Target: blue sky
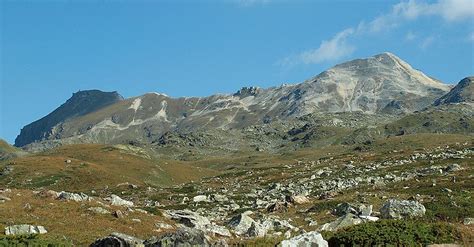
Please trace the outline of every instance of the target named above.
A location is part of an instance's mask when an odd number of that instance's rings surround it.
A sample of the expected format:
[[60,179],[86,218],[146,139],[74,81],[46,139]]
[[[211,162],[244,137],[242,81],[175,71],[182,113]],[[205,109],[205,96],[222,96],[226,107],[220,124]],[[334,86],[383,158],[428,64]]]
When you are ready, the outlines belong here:
[[250,85],[266,87],[287,83],[297,83],[309,78],[340,62],[390,51],[429,75],[448,83],[455,83],[466,76],[474,74],[474,0],[402,1],[342,1],[266,0],[138,1],[125,0],[95,1],[90,0],[12,1],[0,1],[0,64],[1,99],[0,137],[12,143],[23,126],[48,114],[78,90],[93,89],[117,91],[127,98],[149,92],[162,92],[172,96],[203,96],[215,93],[229,93]]

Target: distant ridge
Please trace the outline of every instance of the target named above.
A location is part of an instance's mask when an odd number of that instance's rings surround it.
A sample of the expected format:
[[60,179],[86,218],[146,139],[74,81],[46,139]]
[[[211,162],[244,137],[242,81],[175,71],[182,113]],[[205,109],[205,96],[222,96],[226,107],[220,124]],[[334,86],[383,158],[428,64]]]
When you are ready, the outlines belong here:
[[123,100],[121,96],[115,92],[107,93],[95,90],[78,92],[64,104],[47,116],[23,128],[15,142],[15,146],[23,146],[36,141],[66,139],[74,142],[99,143],[119,143],[135,140],[146,142],[152,142],[168,131],[180,130],[237,129],[257,124],[268,123],[277,120],[293,119],[297,117],[316,112],[361,112],[369,114],[396,114],[413,112],[430,105],[450,90],[449,86],[422,73],[391,53],[386,52],[369,58],[357,59],[337,65],[302,83],[269,88],[245,87],[234,94],[224,95],[214,95],[202,98],[171,98],[163,94],[149,93],[141,96]]

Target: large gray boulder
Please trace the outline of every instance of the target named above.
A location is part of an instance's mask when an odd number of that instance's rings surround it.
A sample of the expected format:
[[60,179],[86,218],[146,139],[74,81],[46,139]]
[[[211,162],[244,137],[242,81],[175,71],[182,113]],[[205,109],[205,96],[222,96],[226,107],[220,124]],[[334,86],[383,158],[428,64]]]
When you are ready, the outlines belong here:
[[351,213],[349,213],[345,215],[340,217],[334,221],[333,222],[324,224],[321,228],[322,231],[336,231],[343,228],[359,224],[364,222],[364,219],[361,218]]
[[116,195],[111,195],[110,198],[106,198],[110,201],[110,204],[116,206],[120,206],[133,207],[134,205],[134,203],[130,201],[123,199]]
[[216,235],[220,236],[229,237],[232,235],[227,228],[211,223],[209,219],[203,216],[202,216],[195,212],[188,210],[169,210],[165,212],[165,216],[187,227],[196,229],[204,231],[212,235]]
[[314,231],[306,233],[294,237],[290,239],[282,241],[279,245],[281,247],[325,247],[329,246],[327,241],[323,239],[322,235],[318,232]]
[[348,203],[344,202],[337,205],[335,209],[333,210],[333,214],[337,216],[343,216],[347,214],[347,213],[351,213],[356,215],[369,216],[372,214],[372,210],[373,206],[371,205],[366,205],[359,203]]
[[203,231],[197,229],[185,227],[179,229],[175,232],[171,233],[167,233],[159,237],[153,237],[145,241],[144,244],[147,247],[189,247],[206,246],[210,246],[209,242],[206,237]]
[[421,217],[425,215],[426,210],[424,206],[420,203],[416,201],[400,200],[395,199],[391,199],[385,202],[380,210],[381,217],[387,219],[397,219],[410,218]]
[[69,192],[61,191],[58,196],[57,199],[62,200],[73,201],[80,202],[87,201],[91,201],[92,199],[91,197],[83,193],[73,193]]
[[168,210],[165,212],[165,216],[176,221],[181,224],[187,227],[195,228],[200,229],[204,229],[206,225],[210,225],[212,223],[207,218],[202,216],[195,212],[188,210]]
[[228,226],[232,228],[235,234],[242,236],[253,237],[263,237],[266,233],[265,228],[262,227],[261,224],[252,219],[249,215],[250,215],[254,212],[248,211],[245,212],[240,214],[236,216],[235,216],[229,221]]
[[9,226],[5,228],[5,235],[22,235],[39,234],[43,234],[47,233],[47,230],[42,226],[38,226],[23,224],[19,225],[15,225]]
[[97,240],[89,246],[92,247],[144,247],[143,240],[125,234],[119,233],[113,233],[108,236]]

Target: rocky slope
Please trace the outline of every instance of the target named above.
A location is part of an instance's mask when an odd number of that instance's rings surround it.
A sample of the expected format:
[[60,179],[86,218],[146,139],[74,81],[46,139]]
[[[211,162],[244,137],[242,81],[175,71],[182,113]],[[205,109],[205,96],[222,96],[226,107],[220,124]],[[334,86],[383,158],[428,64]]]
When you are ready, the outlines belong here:
[[108,105],[121,101],[124,98],[116,92],[104,92],[97,90],[90,90],[86,91],[80,91],[76,93],[62,105],[46,116],[22,128],[20,135],[15,139],[15,146],[23,146],[29,143],[47,138],[54,138],[58,132],[61,132],[59,124],[72,118],[88,114]]
[[474,103],[474,76],[470,76],[472,77],[467,77],[462,80],[448,93],[435,101],[434,105],[439,106],[437,105],[442,105],[460,103]]
[[[448,86],[425,75],[391,53],[384,53],[372,57],[350,61],[336,66],[303,83],[263,89],[253,87],[243,88],[233,95],[215,95],[203,98],[171,98],[163,94],[151,93],[125,100],[118,100],[110,105],[101,104],[80,113],[71,112],[71,115],[57,114],[56,112],[64,112],[66,107],[62,106],[47,117],[24,128],[16,141],[16,146],[23,146],[34,141],[61,139],[68,143],[86,142],[101,143],[121,143],[131,141],[155,142],[165,133],[171,131],[188,131],[220,129],[239,129],[253,125],[267,123],[279,120],[292,119],[315,112],[361,112],[369,114],[377,114],[381,113],[394,114],[411,112],[424,108],[449,91]],[[72,97],[65,105],[70,105],[70,101],[76,102]]]

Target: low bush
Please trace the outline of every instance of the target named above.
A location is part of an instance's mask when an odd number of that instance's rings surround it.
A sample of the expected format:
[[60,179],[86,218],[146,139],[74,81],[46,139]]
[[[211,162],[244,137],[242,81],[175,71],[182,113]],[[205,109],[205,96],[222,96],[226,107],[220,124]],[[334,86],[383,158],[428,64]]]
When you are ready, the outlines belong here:
[[39,237],[39,235],[33,235],[29,235],[7,236],[0,236],[0,245],[1,247],[5,246],[26,247],[67,247],[72,246],[72,243],[67,241],[61,241],[49,239],[44,239]]
[[330,246],[417,246],[425,246],[428,244],[452,243],[459,242],[461,238],[459,231],[454,227],[446,223],[430,223],[415,221],[385,220],[367,223],[354,226],[340,230],[334,233],[328,232],[323,233],[324,238],[328,240]]

